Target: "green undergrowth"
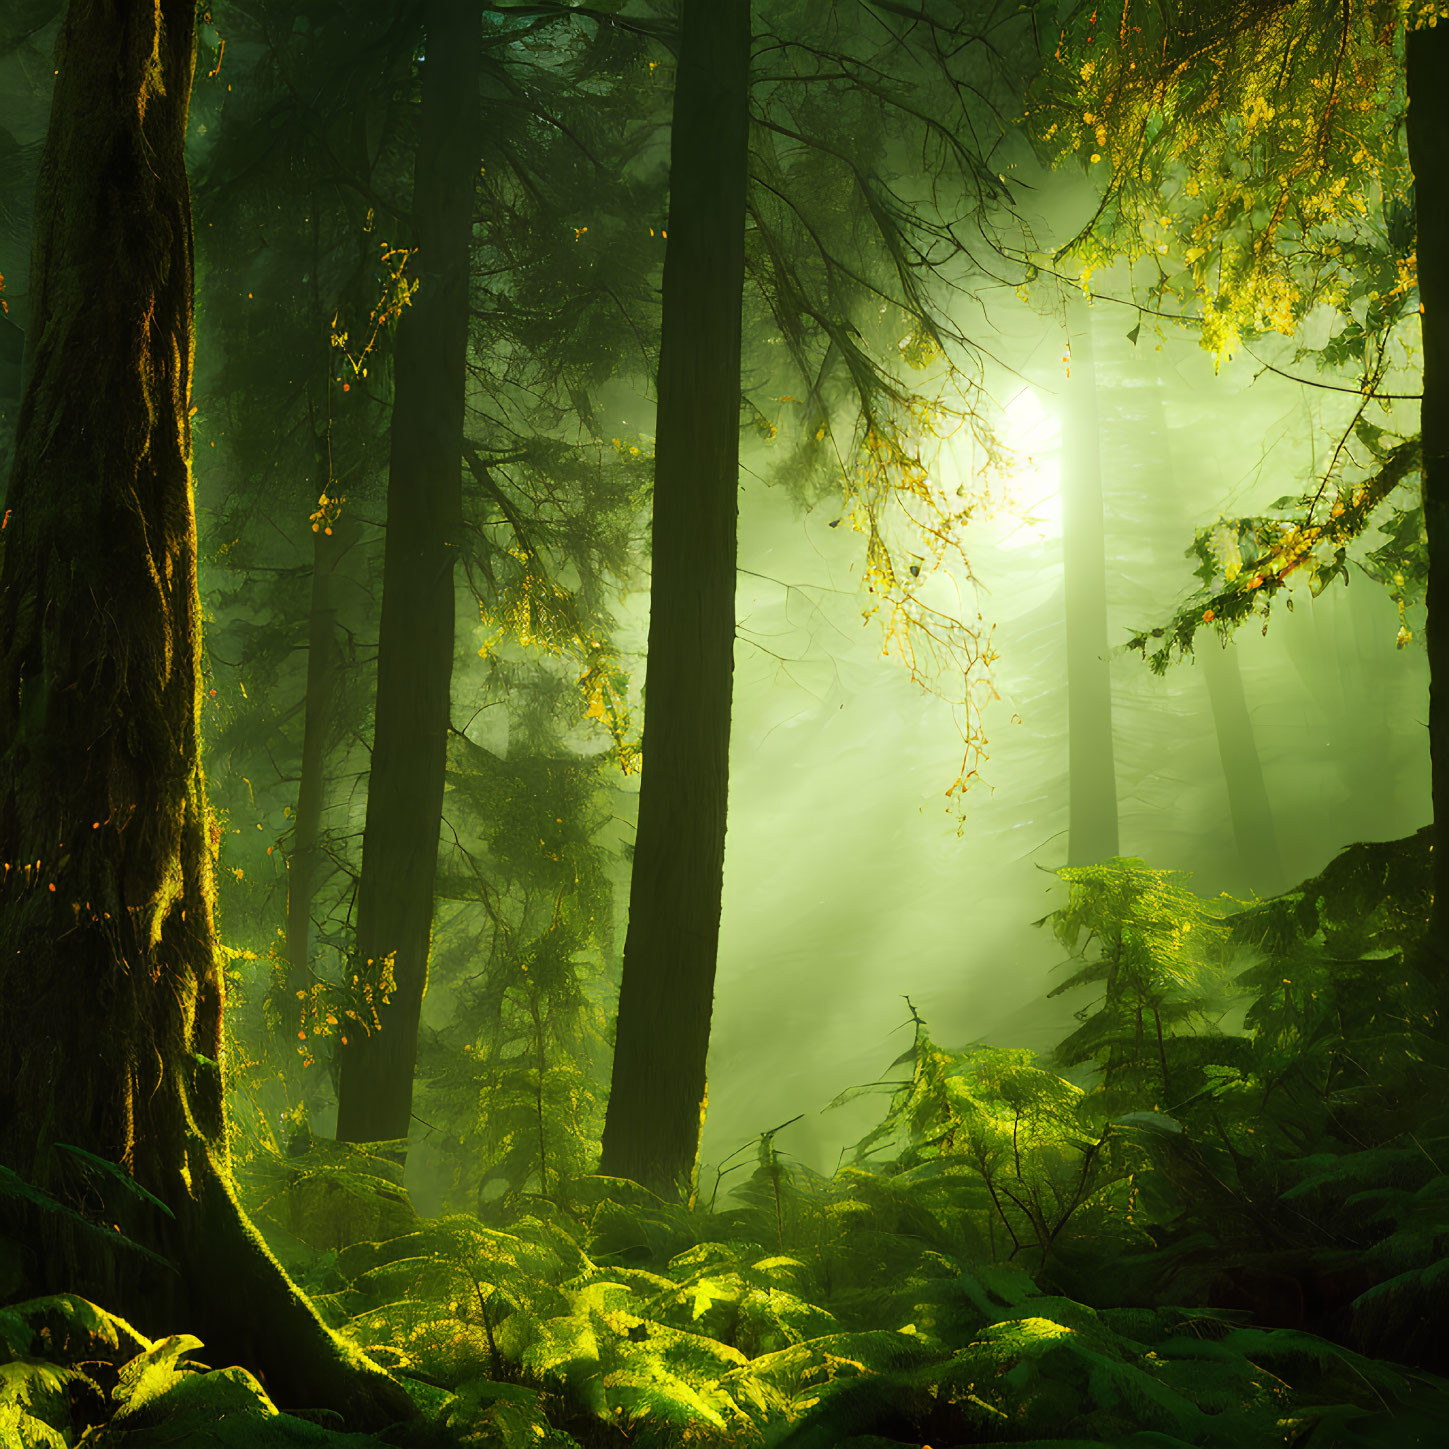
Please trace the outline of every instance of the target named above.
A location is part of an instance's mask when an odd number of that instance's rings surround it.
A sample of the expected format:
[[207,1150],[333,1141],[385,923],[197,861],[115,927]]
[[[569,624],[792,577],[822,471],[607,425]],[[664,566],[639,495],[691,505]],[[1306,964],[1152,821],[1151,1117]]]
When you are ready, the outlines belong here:
[[224,1449],[340,1448],[377,1442],[366,1435],[342,1433],[279,1411],[254,1375],[239,1367],[206,1368],[202,1342],[187,1333],[149,1341],[122,1319],[73,1294],[27,1300],[0,1309],[0,1444],[7,1449],[67,1449],[74,1445],[160,1449],[164,1446],[211,1445]]
[[[1181,878],[1128,859],[1062,872],[1067,902],[1046,921],[1069,952],[1059,991],[1078,993],[1077,1025],[1049,1062],[1019,1050],[941,1047],[911,1007],[908,1044],[883,1083],[883,1117],[831,1179],[801,1168],[762,1134],[750,1176],[723,1200],[684,1208],[621,1180],[559,1175],[547,1195],[515,1192],[475,1213],[418,1219],[385,1159],[315,1141],[297,1155],[254,1153],[245,1187],[258,1223],[327,1319],[408,1385],[424,1416],[386,1435],[395,1443],[885,1449],[894,1445],[1348,1446],[1439,1445],[1449,1416],[1443,1288],[1449,1274],[1449,1152],[1437,984],[1415,955],[1427,904],[1427,838],[1351,847],[1316,878],[1269,902],[1200,901]],[[321,1427],[278,1413],[248,1374],[188,1367],[195,1339],[149,1344],[89,1304],[55,1299],[3,1309],[0,1443],[183,1443],[202,1428],[218,1442],[320,1442]]]
[[966,1259],[943,1209],[929,1207],[907,1188],[860,1172],[828,1186],[762,1162],[741,1206],[715,1214],[665,1207],[626,1183],[595,1180],[564,1210],[540,1202],[536,1214],[496,1229],[464,1215],[431,1221],[398,1239],[346,1248],[321,1265],[320,1301],[335,1323],[406,1379],[442,1392],[441,1420],[470,1443],[524,1445],[560,1428],[579,1444],[848,1445],[1065,1442],[1212,1445],[1407,1442],[1448,1406],[1434,1381],[1303,1332],[1261,1330],[1212,1310],[1137,1306],[1098,1309],[1043,1289],[1021,1268]]

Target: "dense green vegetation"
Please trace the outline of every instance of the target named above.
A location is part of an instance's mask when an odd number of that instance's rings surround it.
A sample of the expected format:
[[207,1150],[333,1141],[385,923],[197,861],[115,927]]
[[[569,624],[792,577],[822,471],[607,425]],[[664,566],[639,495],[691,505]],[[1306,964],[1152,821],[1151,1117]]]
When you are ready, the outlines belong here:
[[[1449,1002],[1437,818],[1449,807],[1442,575],[1449,283],[1448,6],[1414,0],[1055,3],[863,0],[431,0],[379,5],[19,0],[0,13],[0,442],[9,472],[0,553],[0,1445],[355,1444],[522,1446],[1396,1446],[1439,1444],[1449,1408]],[[800,967],[805,1012],[719,1043],[717,1004],[758,988],[732,929],[766,905],[743,890],[737,786],[744,652],[803,667],[756,619],[747,579],[803,595],[789,576],[801,540],[851,557],[847,602],[912,695],[953,709],[955,760],[929,786],[953,817],[954,981],[943,987],[916,950],[915,895],[888,893],[890,839],[866,837],[874,939]],[[1007,690],[1017,719],[1069,699],[1060,738],[1018,803],[1048,894],[1010,899],[1007,947],[972,940],[1004,834],[974,836],[998,650],[973,540],[1030,464],[1006,398],[1031,393],[1024,318],[1060,353],[1055,507],[1069,536],[1042,688]],[[1168,678],[1206,660],[1233,893],[1133,849],[1132,770],[1174,744],[1125,722],[1131,679]],[[1185,332],[1226,380],[1236,356],[1327,396],[1295,463],[1261,462],[1277,496],[1198,499],[1149,342],[1186,376]],[[1288,763],[1260,749],[1232,635],[1250,621],[1276,637],[1318,609],[1320,651],[1294,654],[1307,701]],[[1130,396],[1132,446],[1173,531],[1160,572],[1113,555],[1105,415]],[[1385,616],[1392,659],[1428,675],[1410,835],[1387,806],[1404,790],[1381,679],[1357,654]],[[1271,812],[1275,767],[1328,794],[1327,732],[1358,742],[1332,759],[1379,838],[1295,828]],[[954,1030],[990,976],[1029,983],[1032,1050],[999,1026]],[[868,1069],[829,1104],[805,1099],[790,1057],[814,1036]],[[711,1157],[708,1115],[751,1074],[765,1122]],[[898,1014],[843,1051],[839,1024],[859,968]],[[789,1133],[820,1109],[855,1139],[828,1172]],[[1391,602],[1333,633],[1327,606],[1358,576]],[[818,827],[782,808],[768,862],[782,877]],[[1109,630],[1114,572],[1131,576],[1132,631]],[[854,771],[915,788],[883,746]],[[1120,319],[1139,374],[1114,361],[1103,316]],[[1220,433],[1248,414],[1243,392],[1214,404]],[[833,690],[860,665],[842,643]]]
[[[246,1197],[276,1250],[332,1322],[400,1377],[420,1404],[463,1442],[788,1444],[989,1443],[1430,1443],[1446,1409],[1443,1300],[1446,1125],[1441,1107],[1445,1062],[1403,953],[1426,904],[1426,840],[1351,849],[1294,892],[1253,905],[1200,901],[1169,875],[1130,860],[1064,871],[1071,898],[1046,924],[1080,948],[1066,991],[1101,981],[1104,990],[1056,1056],[1085,1086],[1014,1049],[943,1049],[913,1012],[911,1045],[884,1082],[886,1115],[830,1180],[791,1164],[763,1132],[745,1180],[687,1209],[616,1178],[550,1175],[548,1191],[501,1196],[477,1212],[418,1218],[394,1189],[389,1163],[328,1143],[253,1139],[238,1167]],[[184,1335],[152,1343],[93,1305],[61,1295],[5,1309],[10,1421],[46,1444],[93,1423],[141,1444],[199,1431],[219,1414],[233,1442],[309,1442],[243,1370],[204,1371],[205,1347]]]

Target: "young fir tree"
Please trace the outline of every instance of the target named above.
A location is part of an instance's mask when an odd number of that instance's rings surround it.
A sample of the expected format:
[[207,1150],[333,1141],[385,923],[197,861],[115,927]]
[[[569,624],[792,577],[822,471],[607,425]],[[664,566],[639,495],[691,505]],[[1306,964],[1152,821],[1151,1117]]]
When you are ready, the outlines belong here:
[[332,1408],[360,1426],[408,1413],[407,1396],[325,1327],[266,1251],[238,1207],[230,1182],[222,1076],[224,987],[212,917],[214,841],[198,753],[201,654],[190,465],[192,240],[184,148],[193,66],[195,8],[189,3],[115,9],[76,0],[63,27],[37,213],[31,364],[19,422],[0,572],[0,854],[4,859],[0,917],[0,1064],[9,1104],[0,1122],[0,1161],[66,1212],[19,1198],[29,1289],[92,1293],[152,1334],[196,1329],[217,1361],[248,1363],[284,1404]]
[[1169,1112],[1202,1090],[1204,1065],[1238,1060],[1240,1043],[1213,1031],[1215,1014],[1221,1015],[1226,988],[1221,975],[1227,958],[1227,928],[1185,887],[1181,873],[1151,870],[1140,859],[1122,858],[1058,871],[1070,889],[1069,901],[1048,917],[1056,936],[1081,962],[1051,996],[1085,986],[1100,986],[1101,997],[1077,1013],[1081,1025],[1055,1048],[1056,1062],[1068,1068],[1090,1063],[1100,1075],[1097,1097],[1107,1112],[1148,1102]]
[[652,367],[657,334],[658,268],[665,249],[662,176],[650,150],[669,91],[648,60],[645,35],[597,16],[558,11],[547,22],[491,19],[485,49],[485,148],[471,305],[474,333],[462,557],[479,609],[476,655],[458,654],[429,1002],[418,1058],[421,1130],[450,1171],[450,1200],[506,1211],[517,1192],[557,1195],[597,1160],[601,1094],[609,1072],[602,1006],[617,975],[613,911],[617,825],[632,809],[621,777],[638,769],[630,684],[610,641],[612,598],[634,582],[651,459],[648,441],[607,425],[618,379]]

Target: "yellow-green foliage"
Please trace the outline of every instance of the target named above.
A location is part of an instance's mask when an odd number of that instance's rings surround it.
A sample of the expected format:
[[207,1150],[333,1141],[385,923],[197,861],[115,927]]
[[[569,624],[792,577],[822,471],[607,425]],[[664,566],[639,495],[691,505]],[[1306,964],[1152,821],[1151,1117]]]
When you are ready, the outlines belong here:
[[[1406,1376],[1304,1334],[1254,1334],[1208,1314],[1148,1309],[1100,1310],[1040,1292],[1020,1270],[973,1268],[901,1235],[899,1262],[914,1257],[917,1308],[952,1301],[956,1310],[943,1334],[905,1320],[891,1284],[874,1282],[876,1328],[848,1330],[813,1298],[835,1296],[823,1283],[828,1259],[841,1287],[875,1256],[849,1239],[772,1255],[741,1239],[704,1240],[655,1269],[610,1267],[564,1247],[559,1234],[587,1237],[583,1225],[533,1219],[514,1235],[490,1234],[457,1217],[432,1225],[405,1241],[356,1250],[337,1265],[344,1270],[377,1259],[359,1275],[357,1293],[407,1293],[353,1320],[374,1353],[376,1330],[386,1322],[406,1333],[410,1372],[451,1390],[441,1416],[466,1443],[515,1444],[565,1426],[589,1443],[589,1423],[611,1422],[636,1444],[771,1445],[803,1449],[893,1441],[1020,1442],[1027,1434],[1114,1443],[1144,1429],[1202,1446],[1287,1443],[1319,1418],[1353,1416],[1381,1433],[1415,1388]],[[1312,1393],[1297,1393],[1284,1363],[1311,1366]],[[729,1213],[696,1219],[699,1229],[740,1225]]]
[[[1430,21],[1443,6],[1397,0],[1357,0],[1339,5],[1312,0],[1176,0],[1163,4],[1084,0],[1067,11],[1028,119],[1041,146],[1057,159],[1072,156],[1104,181],[1103,203],[1090,224],[1063,249],[1079,258],[1083,281],[1121,255],[1146,263],[1152,293],[1196,300],[1204,346],[1219,360],[1237,350],[1243,339],[1272,329],[1288,334],[1315,301],[1343,302],[1354,281],[1353,237],[1381,219],[1384,206],[1407,194],[1411,179],[1401,129],[1388,119],[1403,110],[1403,24]],[[1416,281],[1411,241],[1369,300],[1381,314],[1398,309]]]
[[[1138,631],[1127,644],[1142,653],[1153,671],[1161,675],[1172,662],[1192,653],[1199,630],[1210,626],[1214,645],[1247,620],[1260,620],[1265,631],[1272,607],[1293,578],[1305,583],[1314,597],[1336,579],[1347,580],[1350,549],[1356,546],[1354,559],[1395,601],[1399,618],[1397,642],[1402,649],[1413,636],[1407,611],[1422,598],[1427,576],[1427,545],[1420,503],[1406,495],[1406,486],[1420,477],[1421,451],[1418,437],[1391,444],[1385,431],[1359,417],[1352,432],[1377,468],[1367,477],[1351,482],[1335,477],[1308,497],[1277,499],[1263,515],[1220,519],[1198,530],[1189,555],[1197,558],[1200,586],[1178,605],[1167,625]],[[1375,520],[1383,541],[1367,550],[1369,524]]]
[[151,1449],[202,1442],[224,1449],[283,1449],[304,1444],[319,1449],[372,1443],[366,1436],[336,1433],[279,1412],[255,1377],[244,1369],[221,1367],[210,1371],[189,1359],[205,1351],[197,1337],[180,1333],[152,1343],[123,1320],[74,1295],[59,1295],[0,1307],[0,1443],[8,1449],[67,1449],[76,1444]]
[[1404,128],[1406,30],[1435,25],[1449,10],[1440,0],[1111,0],[1079,0],[1065,10],[1026,112],[1027,127],[1049,162],[1080,165],[1097,184],[1098,205],[1085,225],[1044,264],[1054,272],[1068,256],[1077,281],[1089,293],[1094,272],[1124,258],[1132,264],[1132,300],[1155,327],[1168,317],[1195,328],[1216,366],[1267,331],[1293,336],[1312,308],[1325,303],[1339,314],[1326,342],[1300,347],[1322,367],[1349,373],[1363,397],[1320,476],[1300,497],[1282,498],[1257,518],[1223,519],[1199,533],[1195,547],[1202,583],[1164,625],[1141,630],[1131,641],[1159,672],[1190,649],[1205,624],[1224,636],[1249,618],[1266,618],[1287,584],[1306,580],[1313,594],[1346,573],[1349,551],[1375,520],[1387,539],[1357,550],[1357,561],[1388,590],[1398,606],[1397,641],[1402,648],[1414,637],[1423,581],[1423,518],[1407,489],[1419,476],[1419,443],[1365,417],[1371,402],[1412,393],[1409,386],[1384,386],[1386,372],[1419,346],[1419,297],[1413,186]]
[[1119,858],[1096,865],[1064,868],[1057,873],[1070,887],[1068,903],[1047,918],[1059,940],[1072,952],[1075,969],[1050,995],[1082,988],[1100,988],[1101,995],[1077,1014],[1082,1024],[1055,1048],[1054,1059],[1066,1068],[1092,1063],[1102,1075],[1096,1105],[1109,1112],[1139,1105],[1171,1110],[1204,1086],[1204,1068],[1214,1062],[1230,1064],[1242,1058],[1241,1043],[1214,1031],[1231,993],[1229,932],[1223,918],[1191,892],[1182,873],[1150,869],[1141,859]]
[[[462,1214],[426,1223],[393,1242],[354,1245],[326,1263],[335,1288],[322,1302],[349,1335],[425,1390],[432,1410],[464,1444],[594,1443],[606,1424],[632,1444],[829,1449],[895,1443],[1120,1443],[1141,1432],[1204,1449],[1295,1443],[1319,1422],[1355,1422],[1365,1444],[1391,1444],[1398,1425],[1421,1422],[1422,1382],[1304,1333],[1258,1333],[1211,1312],[1147,1307],[1095,1308],[1040,1288],[1018,1265],[985,1263],[972,1236],[958,1230],[980,1212],[982,1163],[1012,1192],[1038,1182],[1043,1204],[1053,1203],[1054,1154],[1093,1150],[1070,1125],[1084,1093],[1014,1054],[943,1053],[919,1027],[912,1054],[919,1097],[933,1100],[960,1137],[913,1144],[912,1132],[934,1121],[904,1087],[896,1108],[910,1167],[852,1168],[829,1182],[786,1165],[770,1147],[733,1203],[711,1212],[661,1203],[634,1185],[596,1179],[569,1184],[570,1212],[543,1203],[502,1231]],[[1123,1117],[1096,1141],[1097,1153],[1143,1164],[1142,1125]],[[1089,1176],[1088,1196],[1110,1185],[1109,1173]],[[1164,1117],[1161,1132],[1183,1132]]]
[[[1381,1355],[1431,1356],[1441,1290],[1449,1136],[1432,1103],[1443,1098],[1405,955],[1426,915],[1427,841],[1353,847],[1318,877],[1271,901],[1203,903],[1180,876],[1127,859],[1062,872],[1068,899],[1048,921],[1074,956],[1064,988],[1093,992],[1057,1060],[1074,1062],[1075,1082],[1023,1050],[941,1047],[912,1010],[910,1043],[887,1082],[888,1108],[849,1164],[828,1180],[795,1165],[762,1133],[752,1175],[724,1201],[690,1211],[624,1181],[549,1173],[549,1196],[520,1190],[490,1206],[488,1223],[468,1214],[407,1222],[407,1230],[309,1257],[293,1242],[291,1255],[330,1321],[409,1383],[429,1414],[461,1443],[482,1446],[613,1442],[776,1449],[881,1449],[890,1443],[1130,1443],[1137,1435],[1207,1449],[1322,1441],[1398,1446],[1449,1412],[1440,1385],[1301,1330],[1264,1331],[1209,1306],[1226,1275],[1318,1278],[1359,1264],[1371,1287],[1337,1319]],[[328,1165],[335,1192],[363,1197],[396,1188],[363,1160]],[[276,1185],[311,1170],[303,1157],[275,1160]]]
[[[828,1180],[792,1165],[763,1133],[753,1174],[725,1203],[689,1210],[618,1179],[560,1179],[552,1197],[517,1195],[520,1213],[490,1225],[469,1214],[406,1222],[402,1232],[308,1256],[295,1240],[291,1252],[328,1319],[411,1386],[429,1424],[478,1449],[618,1443],[733,1449],[882,1449],[889,1444],[1171,1444],[1221,1449],[1317,1442],[1385,1446],[1434,1441],[1449,1410],[1445,1384],[1298,1329],[1266,1330],[1198,1304],[1217,1273],[1285,1263],[1306,1274],[1361,1260],[1381,1280],[1352,1307],[1353,1331],[1383,1354],[1432,1355],[1445,1268],[1445,1133],[1433,1050],[1412,1024],[1415,980],[1403,956],[1424,913],[1427,842],[1353,847],[1316,879],[1226,918],[1205,908],[1176,877],[1128,859],[1064,873],[1072,892],[1053,924],[1084,955],[1077,985],[1100,987],[1128,1013],[1184,1004],[1142,1043],[1189,1096],[1152,1111],[1163,1082],[1123,1066],[1115,1086],[1073,1084],[1018,1050],[940,1047],[916,1014],[882,1125],[863,1140],[855,1162]],[[0,1427],[19,1445],[107,1444],[117,1434],[133,1449],[206,1437],[223,1445],[320,1443],[339,1437],[279,1413],[250,1374],[188,1362],[206,1349],[184,1333],[153,1344],[92,1304],[62,1296],[0,1309]],[[1228,974],[1231,950],[1249,1003],[1243,1037],[1215,1034],[1207,1007]],[[396,1186],[362,1158],[330,1162],[325,1178],[361,1200]],[[1102,1077],[1121,1041],[1105,1029],[1083,1061]],[[305,1181],[306,1157],[272,1165]]]
[[305,1133],[294,1135],[288,1155],[283,1156],[274,1141],[255,1136],[248,1142],[246,1155],[238,1164],[238,1178],[244,1183],[250,1210],[271,1234],[282,1234],[314,1250],[336,1250],[354,1242],[393,1237],[407,1231],[417,1219],[399,1179],[397,1164],[377,1151],[386,1144],[369,1144],[370,1150]]

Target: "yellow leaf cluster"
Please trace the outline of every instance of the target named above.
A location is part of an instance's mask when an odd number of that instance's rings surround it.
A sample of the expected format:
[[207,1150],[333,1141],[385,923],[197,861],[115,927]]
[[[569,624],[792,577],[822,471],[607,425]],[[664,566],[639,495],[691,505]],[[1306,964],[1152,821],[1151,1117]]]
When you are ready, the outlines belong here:
[[1290,333],[1310,306],[1332,294],[1347,267],[1343,236],[1377,211],[1381,198],[1406,194],[1410,177],[1397,116],[1403,108],[1401,35],[1404,25],[1432,24],[1449,12],[1446,0],[1359,0],[1342,6],[1295,0],[1260,6],[1173,0],[1151,7],[1123,2],[1120,25],[1098,26],[1100,7],[1076,6],[1067,18],[1054,58],[1027,112],[1040,144],[1057,157],[1091,162],[1110,156],[1105,205],[1089,226],[1063,249],[1088,267],[1121,257],[1154,259],[1157,291],[1195,297],[1203,318],[1202,344],[1219,364],[1249,337],[1268,330]]

